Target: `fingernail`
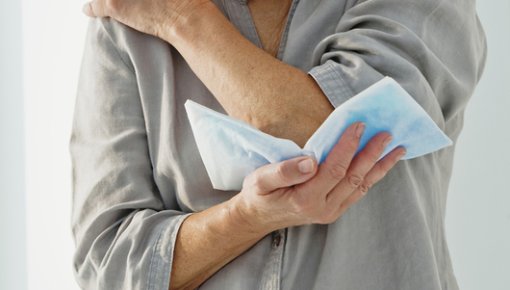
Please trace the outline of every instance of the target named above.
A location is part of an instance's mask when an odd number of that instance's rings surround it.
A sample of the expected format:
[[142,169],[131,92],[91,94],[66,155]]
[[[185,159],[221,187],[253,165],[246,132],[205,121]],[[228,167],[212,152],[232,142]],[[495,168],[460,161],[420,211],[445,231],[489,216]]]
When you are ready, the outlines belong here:
[[359,123],[358,124],[356,130],[356,135],[358,138],[362,138],[361,137],[363,133],[365,128],[365,124],[361,122]]
[[404,148],[402,151],[401,149],[401,151],[398,155],[398,159],[400,159],[405,156],[407,152],[406,151]]
[[387,137],[386,138],[383,142],[383,146],[385,147],[392,141],[392,137],[391,135]]
[[306,158],[298,163],[298,168],[301,173],[306,174],[312,172],[314,168],[313,162],[310,158]]

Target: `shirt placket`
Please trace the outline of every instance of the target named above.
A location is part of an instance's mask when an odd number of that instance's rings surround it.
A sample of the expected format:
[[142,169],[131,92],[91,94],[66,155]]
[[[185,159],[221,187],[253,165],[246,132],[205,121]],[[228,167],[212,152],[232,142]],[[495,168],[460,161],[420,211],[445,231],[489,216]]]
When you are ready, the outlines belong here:
[[246,0],[222,0],[227,13],[230,20],[243,36],[262,49],[262,44],[259,39],[252,19],[250,13]]
[[283,259],[284,247],[286,239],[286,229],[281,229],[271,233],[272,240],[271,245],[271,250],[268,258],[265,265],[262,275],[259,290],[279,290],[281,283],[281,272]]
[[[260,48],[264,48],[258,36],[255,26],[248,7],[248,0],[222,0],[230,21],[236,26],[243,35]],[[292,0],[290,8],[282,36],[277,55],[278,60],[282,60],[286,42],[292,18],[300,0]]]
[[[260,282],[259,290],[281,290],[281,276],[285,246],[287,237],[287,229],[280,229],[271,233],[271,249],[268,258],[265,263]],[[224,0],[223,4],[230,20],[238,29],[240,33],[260,48],[263,47],[258,35],[247,4],[247,0]],[[291,5],[282,36],[277,56],[278,59],[282,60],[290,24],[299,0],[293,0]]]

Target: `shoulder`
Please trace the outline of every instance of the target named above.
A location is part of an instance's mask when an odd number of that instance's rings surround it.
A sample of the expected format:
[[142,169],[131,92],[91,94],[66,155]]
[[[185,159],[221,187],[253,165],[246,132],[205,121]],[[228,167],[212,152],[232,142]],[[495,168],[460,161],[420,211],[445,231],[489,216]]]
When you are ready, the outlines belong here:
[[157,50],[167,53],[169,49],[169,44],[158,38],[138,31],[112,18],[91,18],[88,25],[86,49],[96,49],[98,53],[107,52],[118,55],[129,68],[134,71],[136,68],[136,63],[141,59],[145,59],[146,55],[158,56]]

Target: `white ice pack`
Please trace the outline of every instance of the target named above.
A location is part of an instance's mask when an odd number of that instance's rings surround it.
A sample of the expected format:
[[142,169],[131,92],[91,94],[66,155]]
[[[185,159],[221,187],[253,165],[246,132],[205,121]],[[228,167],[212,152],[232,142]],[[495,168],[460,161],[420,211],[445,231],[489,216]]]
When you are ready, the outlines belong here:
[[246,123],[210,109],[190,100],[186,101],[185,106],[196,143],[208,174],[214,188],[220,190],[240,190],[245,177],[260,166],[304,155],[314,156],[318,162],[322,163],[345,129],[354,122],[363,121],[366,126],[358,151],[378,132],[385,131],[392,133],[393,139],[382,154],[381,158],[398,146],[405,146],[407,153],[402,159],[409,159],[424,155],[451,145],[452,141],[446,136],[417,102],[392,78],[386,77],[354,96],[335,109],[302,148],[292,141],[269,135]]

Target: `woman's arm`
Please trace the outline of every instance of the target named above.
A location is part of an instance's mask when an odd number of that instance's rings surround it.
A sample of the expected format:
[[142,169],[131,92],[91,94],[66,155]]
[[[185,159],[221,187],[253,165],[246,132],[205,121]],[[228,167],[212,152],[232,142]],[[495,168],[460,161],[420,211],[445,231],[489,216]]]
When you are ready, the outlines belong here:
[[[383,152],[388,133],[379,134],[351,163],[363,127],[351,127],[324,163],[319,168],[308,156],[262,167],[247,178],[240,194],[225,202],[201,212],[189,214],[181,211],[173,192],[167,192],[166,203],[155,184],[147,137],[146,122],[141,105],[137,82],[128,54],[117,45],[118,36],[113,33],[116,22],[105,19],[96,19],[90,22],[76,100],[70,146],[73,169],[73,233],[76,244],[74,267],[76,277],[81,287],[87,289],[138,289],[150,284],[153,289],[165,289],[171,285],[171,289],[189,289],[197,286],[268,233],[276,229],[307,223],[324,223],[334,221],[355,202],[397,162],[403,152],[399,148],[374,165],[373,161]],[[313,163],[304,166],[306,174],[299,170],[303,158]]]
[[[347,1],[344,7],[335,7],[332,2],[318,5],[332,5],[328,17],[339,19],[334,33],[319,43],[314,52],[314,67],[309,73],[315,80],[305,73],[273,58],[241,36],[237,30],[229,23],[211,1],[202,0],[186,1],[197,5],[179,5],[183,0],[154,0],[134,1],[141,4],[134,5],[131,0],[94,0],[88,10],[89,15],[110,16],[138,30],[161,37],[176,47],[197,75],[224,107],[229,114],[240,118],[273,135],[290,139],[302,146],[332,109],[385,76],[392,76],[406,89],[453,140],[460,131],[461,121],[457,118],[463,111],[481,75],[485,63],[486,49],[485,37],[476,14],[475,0],[454,0],[412,1],[390,0]],[[180,16],[158,17],[161,13],[151,8],[160,3],[159,9]],[[444,124],[454,119],[456,123],[448,127]]]
[[[72,225],[76,248],[73,261],[76,279],[83,289],[168,289],[170,280],[173,289],[192,288],[196,287],[221,267],[255,243],[268,232],[261,227],[257,229],[248,227],[233,200],[218,205],[199,213],[191,214],[181,211],[172,192],[166,192],[166,204],[154,183],[153,165],[150,159],[145,119],[142,111],[136,78],[128,61],[123,61],[124,52],[118,48],[115,35],[111,33],[113,22],[105,19],[94,19],[89,24],[74,112],[72,132],[69,141],[73,172],[73,212]],[[313,172],[304,177],[310,178]]]
[[231,116],[241,119],[274,136],[289,139],[302,146],[323,122],[334,108],[311,76],[299,69],[280,61],[253,44],[239,33],[237,29],[227,20],[213,3],[202,5],[200,11],[192,14],[174,30],[165,30],[164,39],[172,44],[181,54],[196,74]]
[[181,211],[172,192],[168,192],[165,203],[155,183],[149,148],[145,121],[135,76],[128,63],[122,60],[123,52],[119,50],[111,34],[112,22],[105,19],[94,19],[89,23],[74,110],[72,131],[69,142],[72,165],[72,187],[73,197],[72,228],[76,246],[73,263],[76,278],[82,289],[139,289],[151,284],[158,289],[165,289],[168,285],[174,244],[178,230],[187,213]]
[[[474,1],[415,1],[370,0],[361,2],[349,1],[350,6],[340,21],[334,34],[320,43],[319,48],[325,54],[317,56],[323,69],[341,77],[335,80],[337,84],[347,86],[348,90],[329,90],[325,92],[338,101],[336,106],[384,75],[392,76],[409,91],[429,114],[451,136],[460,132],[461,122],[457,121],[450,126],[445,125],[450,121],[458,119],[481,73],[485,52],[485,43],[474,9]],[[256,81],[251,73],[229,74],[227,69],[217,68],[227,74],[217,73],[213,64],[223,64],[219,61],[206,57],[196,52],[207,53],[209,57],[222,57],[222,51],[206,52],[216,40],[221,45],[240,45],[234,42],[226,42],[221,38],[228,37],[229,28],[225,33],[207,29],[209,36],[198,37],[200,31],[186,32],[190,24],[200,20],[193,16],[177,18],[189,25],[178,29],[166,24],[167,18],[156,19],[149,10],[145,18],[141,12],[146,6],[139,4],[139,9],[132,12],[142,22],[152,18],[158,21],[148,26],[160,28],[152,33],[132,24],[128,16],[115,18],[124,23],[146,32],[168,39],[190,36],[190,40],[174,44],[179,50],[185,50],[195,40],[197,49],[190,47],[191,52],[180,52],[188,58],[193,57],[201,60],[205,67],[203,75],[197,69],[197,74],[206,85],[210,82],[223,84],[214,95],[233,94],[232,98],[242,95],[232,90],[230,86],[243,87],[247,82],[253,86],[252,98],[262,98],[254,104],[266,102],[270,105],[264,108],[256,104],[255,108],[262,110],[261,116],[269,110],[282,109],[271,105],[273,100],[262,95],[270,84]],[[189,217],[189,223],[184,223],[178,238],[189,246],[188,250],[175,249],[183,253],[181,260],[203,258],[203,253],[193,251],[197,249],[208,250],[199,246],[203,241],[198,234],[204,231],[203,223]],[[339,163],[326,171],[338,178],[332,192],[339,192],[347,186],[365,188],[372,183],[370,175],[345,170],[345,164]],[[185,283],[196,283],[231,258],[211,257],[214,262],[205,262],[212,266],[205,271],[202,264],[194,264],[199,270],[191,276],[183,272],[183,278],[174,278]],[[283,69],[279,75],[266,81],[281,80],[272,86],[282,96],[287,95],[285,83],[289,74]],[[251,210],[242,210],[241,216],[252,216],[266,209],[271,203],[262,206],[257,202],[261,199],[251,199]],[[257,113],[241,105],[245,119],[262,127],[266,125],[251,114]],[[353,199],[349,198],[344,202],[334,199],[337,210],[328,209],[332,218]],[[253,64],[264,68],[261,78],[275,69],[263,61]],[[243,55],[245,50],[237,50],[238,58],[244,65],[245,59],[257,57]],[[213,13],[210,25],[214,24],[222,27],[223,20],[217,20]],[[232,247],[249,247],[249,241],[242,241]],[[291,139],[301,144],[308,137]],[[280,114],[285,116],[289,111],[279,111],[271,117]],[[244,188],[241,196],[247,197],[260,196],[245,194]],[[294,127],[299,125],[289,122],[284,124]],[[261,195],[271,198],[279,194]],[[123,1],[116,0],[117,5],[122,5]],[[200,9],[213,9],[206,5]],[[213,79],[220,76],[228,80]],[[268,123],[279,124],[274,119]],[[181,2],[168,0],[163,3]],[[138,0],[136,4],[147,2]],[[258,220],[244,218],[245,221]],[[302,102],[290,102],[297,105]],[[123,0],[129,5],[130,0]],[[193,60],[185,59],[192,64]],[[357,193],[350,196],[361,196]],[[203,220],[208,219],[202,214]],[[208,75],[212,80],[207,81]]]
[[326,224],[334,222],[349,208],[363,197],[372,185],[381,180],[405,153],[404,149],[398,148],[378,162],[373,163],[382,153],[387,144],[389,135],[385,133],[379,134],[370,141],[366,148],[354,157],[363,129],[358,123],[348,128],[325,161],[318,167],[310,157],[299,157],[279,163],[266,165],[258,169],[245,179],[242,191],[230,200],[190,216],[183,222],[176,241],[170,289],[193,289],[197,287],[226,264],[249,248],[265,235],[274,230],[294,226],[313,223]]
[[[241,254],[270,232],[278,228],[279,224],[267,222],[267,218],[252,214],[246,207],[241,195],[246,195],[246,193],[240,193],[229,200],[200,212],[190,215],[182,224],[175,242],[173,266],[171,270],[170,289],[194,289],[201,284],[229,262]],[[310,158],[297,158],[278,164],[274,164],[258,169],[257,173],[267,176],[262,180],[269,185],[264,190],[263,194],[267,194],[272,191],[307,181],[316,173],[316,166]],[[312,165],[304,172],[299,171],[298,163],[306,159]],[[283,168],[282,174],[274,174],[278,167]]]
[[193,70],[230,115],[248,122],[269,134],[295,141],[298,145],[303,146],[310,137],[334,109],[313,78],[306,73],[273,57],[243,37],[213,4],[203,5],[199,13],[194,13],[174,30],[166,30],[170,33],[164,35],[164,39],[170,42],[183,56]]
[[[230,115],[248,122],[261,130],[274,136],[290,139],[302,147],[309,138],[328,116],[334,108],[311,76],[300,70],[276,59],[244,38],[224,16],[211,1],[201,1],[195,6],[189,4],[188,10],[178,20],[170,16],[146,32],[156,34],[171,44],[178,50],[195,73]],[[116,1],[118,7],[104,8],[105,1],[93,1],[96,8],[88,11],[89,15],[117,15],[114,10],[131,5],[129,0]],[[142,30],[148,30],[148,23],[133,25],[133,21],[140,23],[144,21],[118,17]],[[177,3],[167,10],[176,10]],[[180,1],[166,1],[171,4]],[[136,14],[144,14],[139,9]]]

